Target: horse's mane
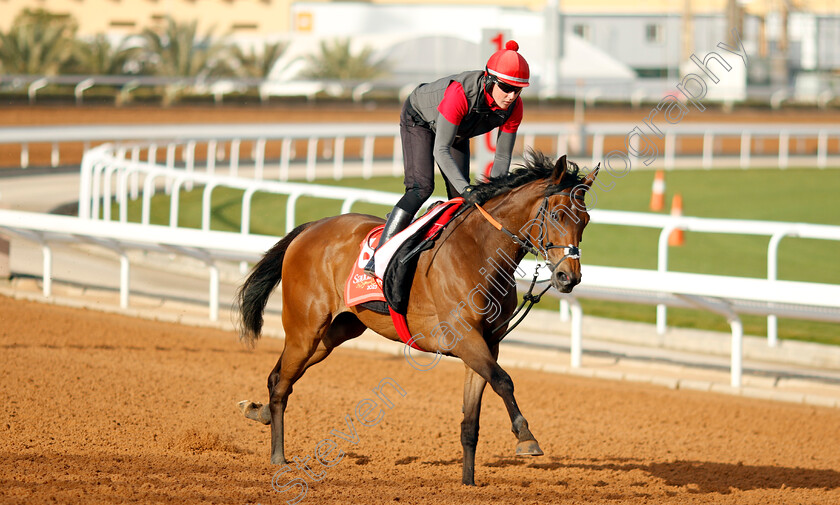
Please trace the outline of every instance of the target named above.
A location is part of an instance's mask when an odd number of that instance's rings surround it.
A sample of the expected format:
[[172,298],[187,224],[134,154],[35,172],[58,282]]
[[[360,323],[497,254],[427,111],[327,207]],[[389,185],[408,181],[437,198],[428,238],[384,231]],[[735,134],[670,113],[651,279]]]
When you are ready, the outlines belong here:
[[[475,184],[475,190],[484,202],[485,201],[531,182],[548,178],[553,173],[555,162],[538,150],[528,149],[525,156],[525,163],[517,165],[516,169],[506,174],[492,178],[486,182]],[[571,161],[567,160],[567,169],[560,183],[546,186],[545,196],[557,193],[565,189],[573,187],[579,184],[584,180],[584,176],[580,174],[578,165]]]

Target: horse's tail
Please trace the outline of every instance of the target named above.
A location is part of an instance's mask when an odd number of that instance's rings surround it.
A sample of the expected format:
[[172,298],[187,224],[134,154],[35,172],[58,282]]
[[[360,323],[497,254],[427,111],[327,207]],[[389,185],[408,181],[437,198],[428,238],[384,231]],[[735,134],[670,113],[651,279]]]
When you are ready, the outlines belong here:
[[295,228],[272,247],[253,268],[250,274],[238,290],[236,296],[236,303],[239,315],[237,325],[241,340],[253,345],[260,336],[263,324],[263,315],[265,307],[271,293],[280,282],[282,278],[282,264],[287,249],[291,242],[312,223],[306,223]]

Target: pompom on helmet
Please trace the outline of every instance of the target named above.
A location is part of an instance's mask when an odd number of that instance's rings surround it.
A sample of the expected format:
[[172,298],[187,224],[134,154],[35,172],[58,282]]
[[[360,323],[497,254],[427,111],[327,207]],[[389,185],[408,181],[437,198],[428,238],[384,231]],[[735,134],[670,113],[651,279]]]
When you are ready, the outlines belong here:
[[525,87],[529,86],[529,82],[530,72],[528,63],[518,52],[519,46],[515,41],[511,40],[505,44],[505,48],[494,53],[489,59],[485,68],[485,76],[489,76],[492,81],[505,83],[511,86],[521,87]]

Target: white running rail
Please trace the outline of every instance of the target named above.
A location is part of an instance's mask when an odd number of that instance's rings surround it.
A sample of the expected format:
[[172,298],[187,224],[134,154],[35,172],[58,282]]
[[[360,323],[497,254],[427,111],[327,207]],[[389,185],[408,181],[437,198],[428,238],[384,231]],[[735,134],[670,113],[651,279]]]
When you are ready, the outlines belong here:
[[[187,124],[183,125],[87,125],[68,127],[0,127],[0,144],[18,145],[20,150],[20,168],[30,167],[30,144],[50,144],[50,166],[60,165],[62,144],[84,144],[85,148],[101,143],[145,143],[151,150],[143,149],[147,160],[160,149],[172,154],[166,161],[175,163],[174,149],[178,149],[186,163],[195,162],[195,149],[202,144],[212,155],[206,158],[207,171],[212,172],[217,162],[226,158],[233,176],[243,156],[260,170],[265,164],[267,143],[281,142],[280,166],[282,174],[288,175],[289,161],[297,158],[295,147],[297,141],[306,141],[306,178],[315,177],[314,165],[319,160],[333,160],[335,167],[331,176],[341,179],[347,155],[344,148],[347,139],[361,139],[360,155],[367,176],[372,168],[375,142],[389,142],[393,174],[400,175],[402,166],[402,155],[396,116],[393,123],[256,124],[228,125]],[[669,170],[682,166],[710,168],[719,167],[771,167],[786,168],[792,165],[817,168],[840,167],[840,135],[840,127],[833,125],[803,125],[752,123],[691,123],[655,126],[659,133],[646,126],[641,116],[637,123],[523,123],[518,132],[524,146],[535,146],[538,138],[552,143],[554,152],[576,152],[579,159],[592,159],[594,164],[603,160],[617,140],[626,153],[628,140],[637,151],[642,140],[656,143],[656,157],[662,160],[650,166]],[[239,152],[244,142],[253,143],[251,154]],[[136,161],[140,159],[140,147],[135,144],[130,154]],[[723,147],[723,140],[737,140],[737,149]],[[684,141],[699,143],[698,150],[690,150]],[[647,137],[630,135],[636,128]],[[650,168],[638,162],[636,168]]]
[[219,294],[219,261],[256,261],[277,242],[277,237],[257,235],[243,235],[224,232],[131,223],[95,221],[74,217],[0,209],[0,230],[35,242],[41,245],[43,256],[43,295],[49,297],[52,293],[52,243],[69,243],[97,245],[117,253],[120,259],[120,304],[123,309],[129,306],[130,259],[127,253],[131,250],[158,251],[191,257],[205,262],[209,273],[209,318],[214,321],[218,320]]
[[111,202],[114,197],[119,206],[118,222],[127,223],[128,200],[138,198],[139,176],[143,176],[142,191],[142,213],[141,224],[150,224],[151,197],[155,194],[157,183],[165,184],[171,194],[169,226],[176,229],[179,217],[180,188],[190,189],[196,185],[202,186],[202,230],[210,230],[211,194],[214,189],[222,187],[245,190],[242,198],[241,233],[250,233],[250,215],[252,198],[257,191],[288,196],[286,207],[286,233],[295,227],[297,201],[303,196],[338,200],[342,202],[340,213],[349,213],[354,203],[363,202],[394,206],[402,195],[387,192],[292,182],[282,182],[217,175],[189,170],[179,170],[145,162],[133,161],[113,152],[112,146],[107,144],[92,149],[86,153],[83,161],[79,193],[79,217],[85,219],[96,219],[111,220]]
[[[582,361],[583,312],[577,297],[641,303],[655,303],[698,308],[718,313],[726,317],[731,329],[730,382],[733,387],[741,387],[743,367],[743,325],[738,313],[766,314],[840,322],[840,285],[687,273],[652,270],[583,265],[581,269],[583,282],[570,294],[557,296],[570,305],[571,319],[571,367],[581,367]],[[525,271],[523,279],[531,279],[537,264],[533,261],[525,261],[520,265]]]

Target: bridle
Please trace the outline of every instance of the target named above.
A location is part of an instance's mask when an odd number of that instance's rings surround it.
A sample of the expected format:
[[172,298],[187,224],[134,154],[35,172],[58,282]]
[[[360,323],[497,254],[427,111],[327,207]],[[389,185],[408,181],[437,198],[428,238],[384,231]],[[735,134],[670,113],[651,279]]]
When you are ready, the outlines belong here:
[[[538,211],[540,236],[539,250],[528,241],[521,238],[506,228],[496,220],[476,202],[475,206],[486,220],[499,230],[505,233],[515,242],[527,251],[537,257],[542,256],[551,273],[566,259],[580,259],[581,252],[578,246],[570,245],[556,245],[545,241],[547,236],[545,225],[545,221],[548,214],[548,202],[550,197],[556,195],[563,195],[575,200],[584,201],[584,196],[567,191],[554,193],[545,196]],[[516,317],[528,302],[526,310],[515,323],[511,326],[499,338],[499,342],[516,327],[527,315],[531,309],[552,286],[548,285],[537,295],[532,294],[538,278],[540,269],[543,265],[537,264],[528,290],[523,296],[523,300],[512,314],[491,332],[494,334]],[[547,257],[550,249],[564,249],[564,255],[556,264]]]
[[[563,195],[575,200],[584,201],[584,196],[580,194],[576,194],[569,191],[562,191],[545,196],[541,204],[537,213],[539,218],[538,226],[540,230],[540,241],[538,245],[539,249],[530,242],[521,238],[506,228],[494,218],[478,204],[475,205],[486,220],[499,230],[507,234],[511,239],[530,253],[537,257],[542,256],[552,272],[558,265],[567,259],[580,259],[581,252],[579,247],[572,245],[556,245],[550,242],[545,242],[547,236],[546,229],[546,216],[549,215],[548,207],[549,197],[557,195]],[[548,258],[548,251],[552,249],[564,249],[564,255],[560,260],[555,263]]]

